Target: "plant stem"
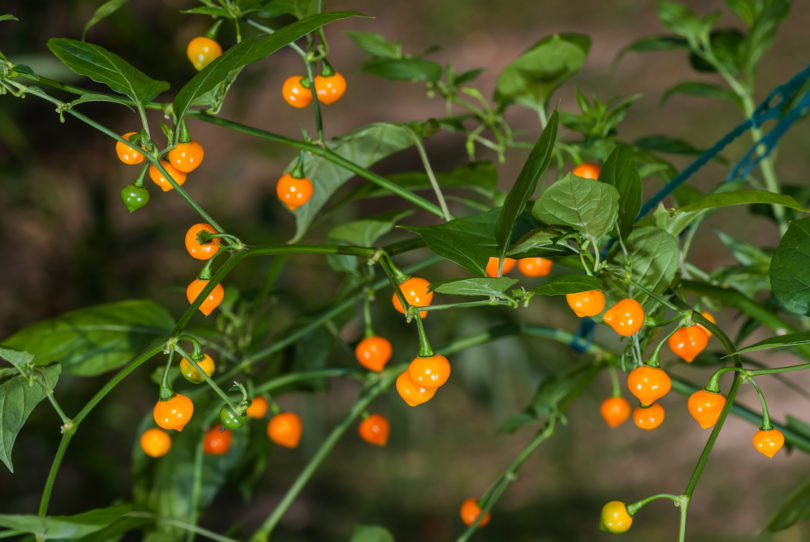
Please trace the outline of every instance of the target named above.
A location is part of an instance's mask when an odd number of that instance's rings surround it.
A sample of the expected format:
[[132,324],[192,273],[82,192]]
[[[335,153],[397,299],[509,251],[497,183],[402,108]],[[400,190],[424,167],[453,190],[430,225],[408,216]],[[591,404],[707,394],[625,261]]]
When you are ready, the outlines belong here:
[[307,58],[305,61],[307,76],[310,86],[310,90],[312,95],[318,140],[322,145],[325,141],[324,138],[323,127],[320,103],[317,94],[317,90],[315,86],[315,82],[312,68],[313,62]]
[[145,512],[132,511],[125,514],[125,517],[140,518],[149,519],[153,520],[157,523],[161,523],[177,527],[194,532],[212,540],[219,542],[240,542],[236,540],[197,526],[172,518],[157,515]]
[[392,371],[386,371],[385,376],[374,386],[361,396],[343,420],[332,431],[327,437],[321,446],[307,464],[276,507],[250,539],[251,542],[266,541],[290,506],[317,469],[348,428],[376,397],[388,389],[399,374]]
[[211,377],[198,365],[196,360],[179,346],[175,345],[174,350],[178,352],[182,356],[191,363],[194,368],[200,373],[200,375],[217,395],[226,403],[229,408],[235,412],[239,411],[236,406],[229,397]]
[[495,504],[510,483],[517,479],[517,472],[522,465],[530,456],[539,445],[553,434],[557,416],[553,414],[548,420],[545,425],[535,436],[490,489],[487,493],[482,502],[481,511],[475,521],[459,537],[456,542],[465,542],[470,538],[477,528],[479,523]]
[[411,135],[418,152],[424,168],[429,179],[444,216],[445,222],[452,220],[452,216],[449,211],[440,186],[432,168],[427,155],[421,138],[417,135],[413,129],[409,129]]
[[235,131],[307,151],[311,154],[324,158],[395,194],[425,210],[439,217],[444,217],[442,210],[435,204],[368,170],[344,158],[328,148],[315,144],[293,139],[225,119],[196,112],[189,112],[187,116],[217,125],[229,128]]
[[141,365],[163,350],[165,342],[161,341],[152,345],[116,373],[85,405],[75,417],[63,433],[49,472],[41,498],[38,515],[42,517],[46,515],[55,479],[71,438],[82,421],[105,396],[122,380]]

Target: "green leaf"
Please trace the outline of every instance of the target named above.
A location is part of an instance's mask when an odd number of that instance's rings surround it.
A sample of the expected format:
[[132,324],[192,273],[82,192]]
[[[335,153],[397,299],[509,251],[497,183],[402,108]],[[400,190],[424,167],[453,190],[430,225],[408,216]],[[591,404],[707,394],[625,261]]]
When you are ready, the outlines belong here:
[[747,242],[736,239],[721,231],[715,229],[715,232],[723,243],[732,253],[741,264],[749,266],[763,266],[767,269],[770,265],[771,257],[758,247]]
[[229,77],[233,71],[264,58],[305,35],[333,21],[355,16],[363,16],[354,12],[332,12],[312,16],[284,27],[269,35],[265,34],[252,39],[245,40],[229,49],[198,73],[181,88],[173,102],[173,111],[179,123],[188,110],[197,99],[203,96]]
[[389,80],[395,80],[416,81],[423,80],[431,82],[436,82],[441,77],[442,67],[438,64],[434,62],[417,58],[404,59],[394,58],[374,58],[363,62],[362,67],[363,71],[377,77]]
[[[404,229],[411,231],[421,236],[430,250],[436,254],[460,265],[476,275],[485,275],[485,269],[489,258],[495,256],[499,250],[495,237],[495,226],[500,213],[500,209],[494,209],[483,213],[469,217],[454,219],[449,222],[430,226],[404,226]],[[518,236],[531,229],[531,225],[521,217],[517,227]]]
[[17,21],[18,23],[19,19],[18,18],[11,14],[4,14],[0,15],[0,22],[9,20],[12,21]]
[[486,278],[472,278],[443,281],[432,284],[431,290],[439,293],[455,295],[492,297],[502,299],[512,299],[505,292],[517,283],[518,279],[504,277],[492,278],[488,277]]
[[[29,376],[20,373],[18,369],[5,368],[0,370],[0,458],[10,471],[14,473],[11,455],[13,445],[19,432],[30,414],[34,409],[46,396],[48,390],[52,390],[57,383],[61,369],[58,363],[32,371]],[[3,357],[12,356],[7,349],[3,349]]]
[[642,199],[642,190],[641,179],[637,171],[631,150],[623,145],[617,145],[613,152],[608,156],[599,173],[598,181],[606,183],[617,189],[619,196],[618,225],[621,237],[626,238],[630,233],[641,207]]
[[539,386],[531,403],[530,410],[539,415],[549,415],[555,412],[561,412],[581,393],[599,372],[600,368],[594,365],[592,361],[585,361],[559,374],[552,374],[545,378]]
[[18,371],[23,372],[28,371],[34,359],[34,355],[28,352],[12,349],[0,347],[0,358],[4,359],[13,365]]
[[354,31],[346,33],[352,41],[362,49],[371,55],[375,57],[393,59],[402,58],[402,50],[401,45],[397,42],[390,42],[380,35],[375,33]]
[[[485,161],[466,164],[450,172],[435,172],[436,180],[442,188],[449,187],[461,187],[468,188],[491,199],[495,196],[497,181],[497,169],[492,162]],[[431,187],[429,178],[424,171],[391,174],[387,178],[403,187],[411,190],[426,189]],[[385,195],[390,195],[389,191],[375,185],[368,185],[362,195],[366,197]]]
[[164,81],[159,81],[152,79],[120,57],[100,46],[66,38],[51,38],[48,42],[48,47],[57,58],[75,73],[86,76],[95,81],[106,85],[114,91],[128,96],[137,104],[143,105],[150,102],[159,94],[169,88],[169,84]]
[[798,203],[793,197],[783,194],[777,194],[763,190],[739,190],[731,192],[713,193],[707,195],[698,201],[680,208],[678,212],[685,213],[694,212],[703,210],[723,207],[761,203],[773,205],[780,205],[806,213],[810,211]]
[[[628,254],[627,258],[622,250],[615,248],[610,258],[611,263],[620,268],[626,268],[628,258],[632,280],[658,295],[668,289],[674,279],[679,267],[680,252],[678,242],[674,236],[663,230],[653,227],[637,227],[628,237],[625,243]],[[627,296],[627,284],[623,281],[612,277],[607,278],[605,282],[613,296],[620,299]],[[649,313],[652,305],[658,303],[648,299],[648,295],[636,290],[632,296],[645,307],[645,312]]]
[[4,341],[2,345],[34,354],[36,365],[42,365],[59,360],[65,373],[87,376],[96,375],[119,367],[128,361],[153,340],[168,336],[175,322],[165,309],[149,300],[132,300],[109,304],[99,305],[66,313],[56,318],[40,321],[19,331]]
[[395,224],[405,217],[413,214],[413,210],[405,210],[403,211],[389,211],[378,214],[365,219],[344,223],[331,230],[329,234],[329,238],[334,240],[341,241],[351,244],[367,247],[373,246],[377,239],[391,230]]
[[770,517],[765,526],[768,531],[773,532],[784,530],[792,526],[798,522],[810,518],[810,481],[808,481],[793,492],[774,514]]
[[525,426],[537,424],[539,421],[536,415],[528,413],[520,413],[511,416],[504,421],[497,430],[498,433],[513,433]]
[[654,36],[639,39],[624,48],[617,54],[616,63],[628,52],[635,52],[639,53],[646,52],[653,52],[673,50],[688,49],[688,44],[685,39],[669,36]]
[[537,219],[546,224],[570,226],[575,228],[595,242],[614,227],[618,219],[619,205],[619,192],[612,186],[595,180],[576,177],[569,173],[545,190],[535,203],[532,213]]
[[750,27],[758,16],[762,7],[758,0],[725,0],[727,7],[744,22],[747,27]]
[[526,234],[514,245],[510,249],[506,254],[510,257],[518,258],[531,257],[544,257],[558,255],[569,255],[576,254],[576,251],[563,242],[571,233],[558,230],[549,228],[550,229],[536,229],[531,231]]
[[495,95],[495,100],[499,102],[515,102],[536,111],[541,107],[546,108],[554,91],[566,81],[578,72],[584,63],[591,44],[590,38],[586,34],[553,34],[541,40],[532,46],[517,59],[506,66],[498,76]]
[[133,508],[129,505],[120,504],[106,508],[95,509],[84,513],[70,516],[49,516],[43,517],[32,515],[0,515],[0,526],[33,534],[38,535],[45,539],[75,539],[96,532],[117,520]]
[[[368,167],[389,155],[414,145],[412,131],[406,126],[387,123],[376,123],[362,127],[355,131],[330,140],[326,142],[327,147],[337,154],[362,167]],[[313,184],[313,195],[309,201],[295,210],[296,222],[296,233],[291,242],[295,242],[304,235],[322,207],[331,195],[355,174],[337,165],[325,158],[306,153],[304,157],[304,172]]]
[[742,45],[741,58],[744,59],[746,72],[753,73],[759,61],[764,54],[771,47],[776,31],[783,21],[788,17],[791,6],[791,0],[765,0],[761,12],[753,23]]
[[739,349],[735,353],[739,354],[762,350],[787,348],[810,343],[810,332],[797,332],[773,337],[760,341],[752,345]]
[[393,535],[383,527],[357,524],[354,527],[354,531],[350,542],[395,542]]
[[[663,26],[675,34],[688,40],[697,42],[703,31],[703,26],[699,17],[686,7],[677,2],[665,1],[658,1],[658,16]],[[706,35],[708,35],[708,29],[706,29]]]
[[92,27],[100,21],[112,14],[125,4],[126,4],[128,0],[108,0],[96,9],[96,10],[91,18],[85,26],[82,35],[82,41],[84,41],[87,33],[91,27]]
[[664,92],[661,99],[661,105],[665,104],[673,95],[678,94],[700,97],[721,99],[729,101],[741,107],[742,105],[740,98],[731,91],[714,84],[694,81],[686,81],[674,85]]
[[[150,458],[143,453],[136,437],[132,450],[132,465],[133,495],[135,504],[158,515],[186,522],[196,514],[193,508],[193,493],[196,450],[202,445],[203,431],[211,428],[203,425],[203,417],[195,415],[182,432],[172,432],[172,446],[167,454],[159,458]],[[243,429],[232,431],[232,442],[227,455],[202,455],[201,489],[199,505],[201,510],[206,509],[224,484],[229,473],[239,465],[247,447],[249,430]],[[158,532],[170,535],[174,541],[185,537],[186,531],[181,528],[158,522]],[[138,436],[154,424],[150,412],[142,421],[137,432]],[[195,400],[195,409],[203,413],[213,410],[214,405]]]
[[780,241],[772,257],[770,269],[770,276],[773,293],[776,298],[788,311],[798,314],[806,314],[810,308],[810,217],[791,222],[787,231]]
[[525,208],[527,203],[536,190],[538,179],[548,166],[556,139],[558,123],[558,115],[556,110],[552,115],[522,168],[517,179],[507,195],[499,216],[495,234],[499,247],[499,257],[503,258],[509,246],[515,224]]
[[591,276],[569,274],[567,275],[560,275],[552,278],[532,290],[535,294],[552,296],[563,295],[594,290],[603,290],[602,282],[599,278]]
[[[646,150],[669,154],[696,156],[701,154],[706,150],[694,146],[689,142],[679,139],[663,135],[650,135],[638,139],[633,142],[633,146]],[[724,164],[728,161],[719,156],[714,159]]]

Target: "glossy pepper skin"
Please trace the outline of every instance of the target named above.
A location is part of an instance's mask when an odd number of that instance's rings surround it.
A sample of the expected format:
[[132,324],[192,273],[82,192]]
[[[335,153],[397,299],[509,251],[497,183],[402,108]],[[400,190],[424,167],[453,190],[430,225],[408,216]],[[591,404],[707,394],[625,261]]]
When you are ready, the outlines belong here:
[[665,421],[665,411],[663,407],[657,403],[653,403],[648,406],[637,406],[633,412],[633,420],[637,427],[647,430],[653,430],[660,426]]
[[600,517],[600,528],[608,532],[617,534],[626,532],[632,526],[632,516],[628,513],[626,504],[620,501],[609,501],[602,509]]
[[347,86],[345,78],[339,72],[335,72],[330,76],[319,75],[314,78],[314,82],[318,101],[326,105],[330,105],[338,101],[345,93]]
[[168,152],[168,157],[169,161],[176,170],[185,173],[189,173],[195,170],[202,163],[204,156],[204,150],[202,145],[198,141],[190,140],[192,141],[178,143],[176,147]]
[[269,438],[277,444],[289,448],[295,448],[299,445],[303,429],[301,419],[297,414],[290,412],[282,412],[272,417],[267,427],[267,433]]
[[632,370],[629,374],[627,380],[627,386],[631,393],[638,398],[642,406],[650,405],[667,394],[671,388],[671,380],[665,371],[659,368],[646,366],[641,366]]
[[640,330],[644,323],[645,317],[643,309],[640,303],[631,298],[627,298],[620,301],[606,311],[603,317],[603,321],[611,327],[618,334],[624,336],[631,336]]
[[377,414],[372,414],[363,420],[358,427],[358,433],[362,439],[370,444],[381,447],[386,445],[390,432],[390,425],[388,421],[384,416]]
[[600,167],[594,163],[583,162],[575,167],[572,171],[573,175],[583,178],[597,180],[600,174]]
[[304,77],[298,76],[291,76],[284,81],[282,88],[282,95],[285,101],[291,106],[297,108],[304,108],[311,104],[313,99],[311,90],[303,85]]
[[355,349],[356,358],[361,365],[374,372],[381,372],[389,361],[392,355],[392,345],[386,338],[378,336],[372,336],[364,338]]
[[566,302],[579,318],[595,316],[601,313],[605,306],[605,297],[603,292],[599,290],[592,290],[570,294],[566,294]]
[[150,198],[149,194],[146,188],[132,184],[131,184],[124,187],[121,191],[121,199],[127,209],[131,213],[143,207],[149,202]]
[[625,422],[629,417],[631,413],[631,405],[624,397],[608,397],[600,404],[600,414],[610,428],[614,428]]
[[401,398],[411,407],[415,407],[428,401],[433,397],[436,392],[437,388],[420,386],[414,383],[410,378],[407,370],[400,374],[395,383],[396,389]]
[[297,178],[289,173],[282,176],[277,182],[276,189],[277,197],[287,206],[289,210],[293,211],[310,200],[314,190],[312,182],[306,177]]
[[709,337],[702,326],[693,325],[679,328],[668,339],[668,345],[671,351],[685,361],[691,363],[699,353],[703,351],[707,346]]
[[[433,291],[429,290],[430,283],[426,280],[418,277],[410,277],[401,283],[399,287],[405,299],[409,305],[417,307],[422,307],[430,305],[433,297]],[[403,314],[406,312],[396,293],[392,295],[392,304],[397,311]],[[426,318],[428,311],[419,311],[420,318]]]
[[180,394],[176,394],[168,400],[161,400],[157,402],[153,410],[153,417],[156,424],[163,429],[182,431],[185,426],[190,420],[193,414],[194,408],[193,402],[186,396]]
[[694,392],[689,398],[687,404],[690,413],[703,429],[709,428],[715,425],[726,403],[726,399],[722,394],[708,391],[704,389]]
[[415,385],[427,388],[437,388],[443,386],[449,378],[451,370],[450,364],[446,357],[438,354],[434,354],[436,355],[423,357],[421,356],[414,358],[409,365],[407,372],[410,379]]
[[752,440],[752,442],[756,450],[771,459],[783,446],[785,441],[784,435],[778,429],[771,429],[769,430],[760,430],[756,432]]
[[205,36],[199,36],[192,39],[187,46],[186,53],[189,60],[197,71],[201,70],[222,54],[222,49],[218,42]]

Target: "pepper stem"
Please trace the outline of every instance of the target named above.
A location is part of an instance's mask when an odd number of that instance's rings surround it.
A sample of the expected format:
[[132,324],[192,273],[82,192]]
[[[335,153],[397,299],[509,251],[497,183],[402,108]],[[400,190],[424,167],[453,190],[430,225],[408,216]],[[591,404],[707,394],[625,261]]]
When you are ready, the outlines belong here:
[[331,77],[335,75],[335,71],[325,57],[321,59],[321,68],[321,77]]
[[206,37],[212,39],[216,39],[219,29],[223,22],[223,19],[218,19],[209,29],[204,35]]

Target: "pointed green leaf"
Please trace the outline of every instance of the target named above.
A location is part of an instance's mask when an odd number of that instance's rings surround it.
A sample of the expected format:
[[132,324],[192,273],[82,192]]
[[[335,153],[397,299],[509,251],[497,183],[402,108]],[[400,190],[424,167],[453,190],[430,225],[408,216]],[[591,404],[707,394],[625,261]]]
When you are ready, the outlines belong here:
[[555,145],[558,123],[558,115],[555,110],[523,166],[517,179],[507,195],[500,213],[496,229],[496,239],[499,245],[499,257],[503,258],[509,246],[515,224],[535,191],[539,177],[547,168]]
[[121,504],[106,508],[96,509],[80,514],[69,516],[48,516],[44,517],[33,515],[0,515],[0,526],[10,529],[17,530],[41,536],[44,539],[76,539],[98,531],[117,520],[133,508],[129,505]]
[[397,222],[403,218],[412,214],[413,210],[406,210],[402,211],[388,211],[360,220],[344,223],[331,230],[328,238],[356,245],[368,247],[373,246],[377,239],[391,230]]
[[390,42],[382,36],[375,33],[354,31],[356,32],[347,32],[346,35],[362,49],[371,55],[375,57],[394,59],[402,57],[402,50],[400,44],[396,42]]
[[[609,261],[620,268],[626,268],[629,263],[632,280],[657,294],[662,293],[669,288],[679,269],[680,248],[677,239],[666,231],[653,227],[636,227],[624,242],[627,248],[627,258],[622,250],[614,248]],[[613,297],[620,299],[627,296],[627,285],[624,281],[614,278],[607,278],[605,283]],[[644,306],[645,313],[658,303],[650,299],[648,295],[636,290],[632,296]]]
[[783,194],[778,194],[763,190],[739,190],[731,192],[715,193],[709,194],[698,201],[680,208],[679,212],[684,213],[729,206],[744,205],[763,203],[773,205],[780,205],[803,212],[810,212],[810,211],[797,202],[793,197]]
[[362,71],[383,79],[392,80],[417,81],[422,80],[431,82],[435,82],[441,77],[442,69],[441,65],[431,61],[417,58],[402,59],[396,58],[373,58],[362,63]]
[[512,299],[505,292],[517,283],[518,279],[504,277],[488,278],[472,278],[443,281],[432,284],[432,290],[439,293],[455,295],[492,297],[502,299]]
[[770,276],[773,293],[777,300],[789,311],[798,314],[807,314],[810,309],[810,217],[791,222],[787,231],[781,239],[777,248],[772,257],[770,269]]
[[354,531],[350,542],[395,542],[393,535],[383,527],[358,524],[354,526]]
[[[414,139],[411,131],[407,126],[385,123],[375,123],[327,141],[326,144],[333,152],[362,167],[367,167],[388,156],[413,145]],[[313,195],[307,203],[297,208],[294,212],[296,219],[296,233],[291,242],[295,242],[304,235],[320,210],[331,195],[347,181],[356,175],[354,173],[337,165],[328,159],[306,153],[304,157],[304,172],[313,184]]]
[[810,332],[797,332],[769,338],[740,349],[734,353],[738,354],[756,351],[772,349],[781,349],[810,343]]
[[108,0],[96,9],[96,10],[91,18],[85,26],[82,35],[82,40],[83,42],[89,29],[91,28],[100,21],[112,14],[125,4],[126,4],[128,0]]
[[86,76],[97,82],[107,85],[114,91],[130,97],[135,103],[143,105],[149,103],[159,94],[169,88],[169,84],[164,81],[159,81],[152,79],[120,57],[100,46],[66,38],[51,38],[48,42],[48,47],[56,57],[75,73]]
[[174,325],[174,320],[163,308],[151,301],[143,300],[134,300],[89,307],[66,313],[55,318],[40,321],[19,331],[4,341],[3,346],[34,353],[36,365],[42,365],[59,360],[65,373],[87,376],[96,375],[119,367],[127,362],[149,343],[159,338],[167,337]]
[[544,191],[535,203],[532,213],[537,219],[546,224],[570,226],[575,228],[591,239],[596,241],[611,230],[617,222],[619,207],[619,192],[612,186],[595,180],[576,177],[569,173],[562,179],[557,181]]
[[363,16],[355,12],[334,12],[315,15],[286,26],[271,34],[266,34],[250,39],[245,40],[229,49],[198,73],[180,89],[173,103],[173,110],[178,120],[183,118],[193,103],[229,77],[231,72],[268,56],[292,42],[331,22],[349,17]]
[[810,481],[808,481],[794,491],[772,516],[770,517],[765,526],[768,531],[775,532],[787,529],[800,521],[807,520],[810,516]]
[[593,290],[602,290],[603,287],[602,282],[599,278],[585,275],[560,275],[552,278],[532,290],[535,294],[553,296],[564,295]]
[[619,203],[618,226],[622,238],[626,238],[631,232],[642,203],[642,190],[641,179],[636,169],[632,152],[625,145],[618,145],[604,163],[599,174],[598,181],[606,183],[616,188],[619,194]]
[[546,108],[554,91],[566,81],[578,72],[584,63],[591,44],[590,38],[582,34],[565,33],[552,35],[541,40],[532,46],[517,59],[505,67],[498,77],[495,95],[495,100],[499,102],[515,102],[534,110]]
[[[498,252],[498,246],[495,237],[495,228],[501,209],[494,209],[477,215],[452,220],[448,222],[431,226],[404,226],[404,229],[411,231],[421,236],[430,250],[436,254],[460,265],[477,275],[485,275],[486,265],[490,257],[494,257]],[[516,234],[520,236],[529,231],[533,226],[522,217],[517,223]]]
[[[30,380],[17,369],[5,368],[0,370],[0,460],[13,472],[11,452],[18,433],[33,410],[46,396],[48,390],[52,390],[57,383],[61,369],[57,363],[32,371]],[[0,519],[0,525],[7,526],[3,524]]]
[[741,99],[731,91],[714,84],[704,82],[690,81],[686,81],[674,85],[666,90],[661,98],[661,105],[665,104],[674,94],[681,94],[698,97],[721,99],[728,101],[742,107]]

